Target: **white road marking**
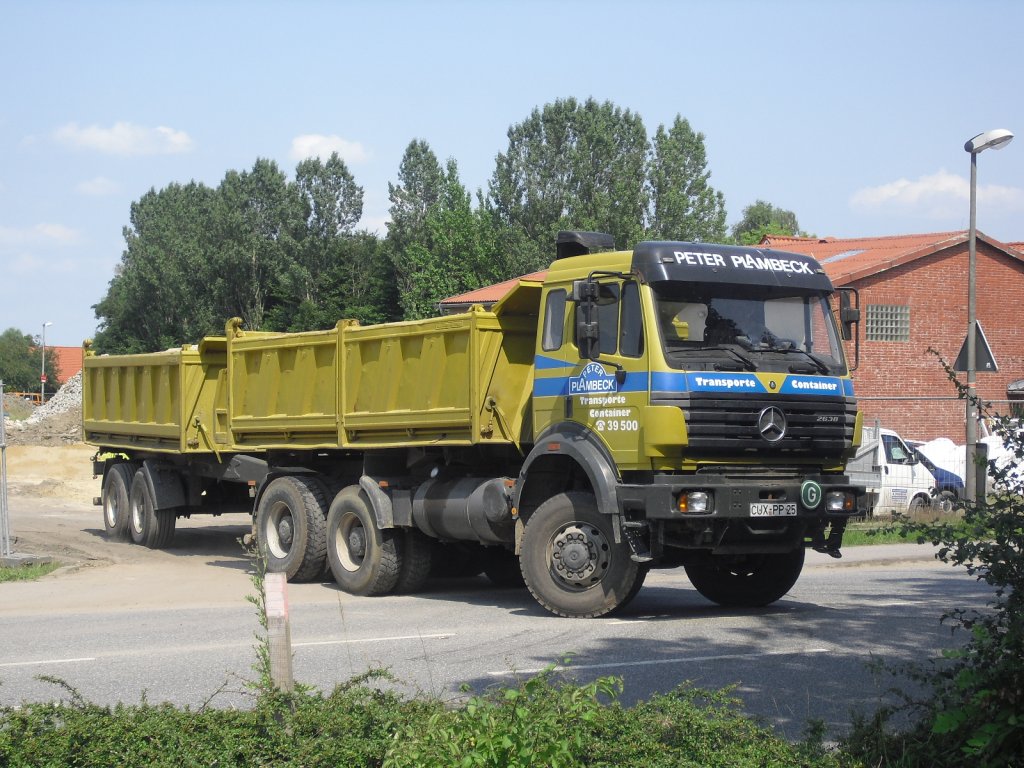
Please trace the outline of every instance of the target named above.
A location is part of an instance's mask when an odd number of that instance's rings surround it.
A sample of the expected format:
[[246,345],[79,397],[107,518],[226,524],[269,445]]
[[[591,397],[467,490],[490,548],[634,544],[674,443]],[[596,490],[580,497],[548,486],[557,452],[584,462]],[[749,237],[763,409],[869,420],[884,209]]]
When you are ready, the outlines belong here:
[[54,659],[33,661],[17,662],[0,663],[0,668],[4,668],[28,666],[55,664],[61,664],[96,661],[95,657],[82,657],[84,658],[60,659]]
[[452,636],[451,634],[431,634],[429,635],[415,635],[384,637],[357,639],[320,641],[316,641],[297,643],[293,643],[291,647],[306,647],[336,645],[370,643],[400,641],[430,639],[446,639]]
[[[607,663],[586,665],[582,664],[572,664],[567,666],[555,665],[554,669],[574,671],[585,670],[612,669],[646,666],[741,659],[754,659],[769,656],[798,655],[824,653],[830,652],[830,648],[811,648],[807,649],[780,651],[761,651],[742,654],[734,654],[691,657],[682,657],[667,659],[658,659],[630,662]],[[499,677],[523,674],[537,674],[549,668],[547,667],[532,669],[522,669],[487,672],[489,676]]]

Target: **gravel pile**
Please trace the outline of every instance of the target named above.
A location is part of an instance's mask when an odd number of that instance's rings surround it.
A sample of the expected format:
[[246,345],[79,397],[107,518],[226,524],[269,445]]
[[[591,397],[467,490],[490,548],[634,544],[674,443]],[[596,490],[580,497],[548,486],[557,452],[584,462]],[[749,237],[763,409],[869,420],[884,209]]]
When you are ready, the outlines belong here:
[[15,421],[5,418],[4,423],[8,443],[14,445],[48,445],[78,443],[82,440],[81,420],[82,386],[80,373],[70,379],[42,406],[38,408],[26,419]]

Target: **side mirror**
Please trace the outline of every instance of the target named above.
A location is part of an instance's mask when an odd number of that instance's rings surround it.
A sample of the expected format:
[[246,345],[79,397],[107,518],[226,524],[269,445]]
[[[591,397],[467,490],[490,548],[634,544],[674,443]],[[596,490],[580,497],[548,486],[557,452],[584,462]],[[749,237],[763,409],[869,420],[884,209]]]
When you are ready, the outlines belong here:
[[597,360],[600,354],[600,332],[596,308],[600,290],[598,282],[594,280],[574,280],[572,298],[577,307],[576,312],[576,343],[582,359]]
[[[859,323],[861,315],[859,305],[859,296],[854,289],[840,289],[840,321],[843,340],[848,341],[854,338],[854,327]],[[857,300],[857,306],[852,303],[851,295],[856,296]]]

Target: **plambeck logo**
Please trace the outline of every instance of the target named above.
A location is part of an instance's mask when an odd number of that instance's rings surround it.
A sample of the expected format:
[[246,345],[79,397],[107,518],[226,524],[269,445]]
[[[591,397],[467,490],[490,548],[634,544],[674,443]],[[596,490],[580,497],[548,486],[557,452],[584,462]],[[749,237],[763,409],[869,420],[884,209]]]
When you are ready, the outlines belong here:
[[583,370],[580,375],[569,379],[569,395],[576,395],[605,393],[617,391],[617,384],[614,376],[607,373],[602,365],[596,362],[591,362]]

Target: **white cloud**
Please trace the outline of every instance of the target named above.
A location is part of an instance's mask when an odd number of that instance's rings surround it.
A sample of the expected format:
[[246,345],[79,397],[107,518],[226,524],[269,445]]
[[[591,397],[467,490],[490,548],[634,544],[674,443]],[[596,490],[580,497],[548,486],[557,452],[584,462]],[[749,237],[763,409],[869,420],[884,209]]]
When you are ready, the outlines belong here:
[[192,151],[193,143],[191,137],[185,132],[162,126],[150,128],[126,122],[118,122],[108,128],[95,125],[89,126],[80,126],[76,121],[57,128],[53,135],[57,141],[72,147],[95,150],[107,154],[126,156],[141,155],[176,154]]
[[115,194],[120,191],[120,185],[116,182],[103,176],[99,176],[92,179],[81,182],[76,186],[76,191],[80,194],[95,197],[100,197]]
[[0,227],[0,247],[12,247],[28,245],[63,245],[75,243],[80,240],[80,234],[77,230],[58,224],[43,223],[28,229],[20,229],[4,227]]
[[[861,188],[850,197],[850,207],[863,213],[889,208],[934,219],[942,219],[962,214],[970,196],[969,180],[940,168],[936,174],[922,176],[914,181],[903,178],[880,186]],[[1008,211],[1024,211],[1024,189],[995,185],[979,185],[977,191],[979,204]]]
[[290,155],[291,159],[298,161],[313,157],[318,157],[326,160],[334,151],[347,163],[362,163],[368,159],[369,155],[365,148],[359,142],[352,142],[336,135],[305,134],[295,137],[292,141]]

